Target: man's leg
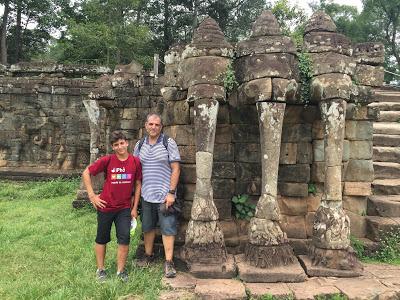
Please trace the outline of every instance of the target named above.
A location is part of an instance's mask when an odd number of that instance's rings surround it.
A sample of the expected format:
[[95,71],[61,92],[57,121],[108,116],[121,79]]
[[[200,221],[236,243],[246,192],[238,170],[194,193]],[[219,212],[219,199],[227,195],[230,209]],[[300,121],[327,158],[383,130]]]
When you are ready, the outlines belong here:
[[95,248],[94,246],[96,256],[97,268],[99,270],[103,270],[105,269],[104,264],[106,252],[106,244],[101,244],[95,243]]
[[173,257],[174,244],[175,236],[166,235],[162,235],[163,245],[164,246],[165,258],[168,261],[172,261]]

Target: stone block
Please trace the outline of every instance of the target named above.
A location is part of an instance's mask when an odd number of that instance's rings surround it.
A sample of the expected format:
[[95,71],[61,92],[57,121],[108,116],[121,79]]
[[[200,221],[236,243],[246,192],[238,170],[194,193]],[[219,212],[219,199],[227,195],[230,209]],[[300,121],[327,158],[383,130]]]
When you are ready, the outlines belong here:
[[367,202],[367,197],[363,196],[344,196],[343,199],[343,208],[346,210],[361,216],[365,216],[367,211],[367,206],[368,200]]
[[196,187],[196,184],[188,183],[186,183],[182,185],[182,191],[183,195],[182,195],[184,199],[189,201],[193,201],[195,191]]
[[194,126],[188,125],[175,125],[173,126],[168,126],[164,127],[164,132],[169,136],[175,140],[178,145],[195,145],[194,128]]
[[180,178],[180,182],[185,183],[196,183],[196,165],[194,164],[180,164],[181,170]]
[[297,158],[297,144],[295,143],[282,143],[281,146],[280,151],[279,164],[289,165],[296,164]]
[[233,125],[232,126],[232,138],[234,142],[239,143],[258,143],[260,142],[259,135],[259,129],[258,125],[239,124],[235,124]]
[[374,173],[373,164],[372,160],[349,160],[346,170],[345,176],[345,181],[362,182],[372,182],[374,179]]
[[245,286],[239,281],[231,279],[202,279],[197,281],[196,287],[194,291],[196,295],[199,299],[234,299],[243,300],[247,299],[246,291],[245,290]]
[[300,164],[311,164],[313,161],[313,151],[312,144],[310,143],[298,143],[297,146],[297,163]]
[[190,119],[189,106],[188,102],[184,100],[185,101],[178,101],[174,102],[173,109],[173,117],[174,125],[189,124],[190,124]]
[[236,163],[230,162],[214,162],[213,165],[212,176],[215,178],[230,178],[234,179],[236,177],[235,164]]
[[344,140],[343,143],[342,162],[347,162],[350,158],[350,142],[348,140]]
[[371,183],[372,182],[344,182],[344,189],[343,194],[347,196],[368,196],[372,194]]
[[286,283],[272,283],[268,284],[260,283],[245,283],[245,287],[249,292],[252,298],[258,299],[262,299],[262,297],[266,295],[270,295],[272,296],[276,299],[286,299],[292,296],[292,293],[288,287]]
[[311,165],[311,182],[318,183],[323,183],[325,180],[325,163],[323,162],[316,162]]
[[348,216],[350,220],[350,233],[357,238],[362,238],[366,236],[367,228],[367,224],[365,216],[361,216],[350,211],[345,211]]
[[291,80],[280,78],[273,78],[272,83],[272,100],[274,101],[285,102],[289,102],[293,103],[297,101],[298,86],[297,82],[295,80]]
[[377,108],[365,106],[358,105],[354,103],[348,103],[346,109],[346,120],[358,121],[367,120],[373,120],[377,119],[379,111]]
[[250,105],[242,105],[234,107],[232,105],[230,108],[230,119],[232,124],[253,124],[258,125],[258,116],[257,109],[255,103],[251,103]]
[[235,143],[235,160],[239,162],[260,163],[261,163],[260,150],[261,152],[260,145],[261,144],[249,143]]
[[260,177],[261,175],[261,164],[253,163],[236,163],[236,176],[237,180],[248,180],[249,178]]
[[124,119],[128,119],[132,120],[137,118],[137,108],[124,108],[123,111],[122,118]]
[[345,136],[345,138],[351,141],[364,140],[372,140],[373,134],[373,126],[371,121],[346,121]]
[[237,59],[235,63],[235,68],[237,80],[240,82],[247,82],[251,80],[267,77],[274,77],[290,79],[298,77],[297,70],[297,64],[295,56],[291,54],[279,53],[281,54],[255,54],[251,56],[242,57]]
[[316,120],[312,125],[312,139],[315,140],[315,139],[322,140],[324,139],[324,128],[323,124],[321,120]]
[[256,195],[260,195],[261,191],[261,178],[259,177],[255,177],[253,178],[249,178],[246,180],[237,180],[235,184],[235,194],[241,194]]
[[305,199],[307,203],[307,211],[310,212],[316,212],[319,207],[321,202],[322,194],[320,193],[316,193],[315,195],[313,194],[309,194],[309,196],[305,198]]
[[313,158],[314,162],[324,162],[324,140],[313,140],[312,144],[313,148]]
[[372,159],[373,151],[373,144],[371,140],[369,141],[350,141],[349,143],[350,149],[350,153],[349,158],[352,159],[361,159],[368,160]]
[[309,164],[298,164],[294,165],[284,165],[280,166],[278,174],[278,180],[281,182],[302,182],[306,183],[309,182],[310,178],[310,168]]
[[307,203],[306,198],[292,197],[282,196],[278,195],[277,199],[280,210],[281,213],[287,215],[293,216],[302,215],[306,215],[307,213]]
[[313,225],[315,214],[315,212],[311,212],[307,214],[305,218],[306,227],[306,231],[307,237],[312,237],[313,235]]
[[286,106],[284,118],[284,123],[287,124],[313,123],[319,115],[319,111],[317,106],[313,105],[309,105],[305,107],[303,106],[293,105],[287,104]]
[[356,70],[355,74],[355,78],[358,84],[361,85],[371,86],[378,87],[382,86],[384,81],[384,68],[381,66],[375,66],[360,64],[358,64]]
[[305,217],[306,216],[290,216],[282,214],[281,215],[281,221],[280,223],[282,227],[282,230],[287,233],[288,238],[307,238],[306,230]]
[[[179,145],[178,147],[181,158],[181,162],[184,163],[195,163],[196,161],[196,148],[194,145],[192,146]],[[215,155],[214,156],[215,158]]]
[[335,32],[312,31],[304,35],[304,43],[305,49],[309,52],[313,53],[326,52],[333,52],[351,56],[353,50],[351,42],[349,38],[342,34]]
[[342,99],[349,100],[351,93],[353,84],[351,79],[349,75],[337,73],[331,73],[314,77],[311,81],[310,89],[311,97],[311,101],[318,102],[331,99],[335,99],[339,98]]
[[230,122],[230,117],[229,106],[227,105],[220,105],[219,107],[217,119],[217,123],[220,124],[229,124]]
[[221,85],[202,83],[204,84],[200,84],[189,86],[188,91],[187,101],[192,102],[202,99],[211,99],[216,100],[220,102],[225,102],[226,93],[224,88],[223,85]]
[[349,56],[337,53],[329,52],[323,53],[310,53],[311,59],[313,63],[313,75],[315,76],[323,74],[332,73],[345,73],[343,74],[353,75],[356,67],[356,64],[353,59]]
[[232,179],[212,179],[211,182],[213,189],[214,198],[217,199],[224,199],[228,198],[230,199],[233,197],[235,189],[235,181]]
[[232,129],[231,125],[223,124],[217,124],[216,128],[215,139],[215,144],[228,144],[232,142],[232,133],[233,127]]
[[[323,267],[318,265],[316,266],[314,265],[309,257],[305,255],[301,255],[298,257],[308,276],[313,277],[344,277],[346,281],[348,281],[350,276],[351,277],[360,277],[362,272],[355,270],[342,270]],[[340,290],[342,291],[341,287]],[[352,299],[354,298],[349,298]]]
[[304,197],[308,196],[308,184],[304,183],[297,183],[279,182],[278,185],[278,192],[279,194],[284,196],[299,197]]
[[245,83],[239,86],[238,90],[239,98],[245,99],[246,103],[254,103],[257,101],[263,101],[271,99],[272,91],[272,83],[271,78],[262,78],[260,79],[255,79]]
[[257,39],[248,39],[238,42],[236,46],[236,55],[239,57],[255,54],[272,53],[277,53],[281,52],[288,53],[295,53],[296,49],[294,43],[290,38],[286,36],[276,35],[271,35],[265,36],[264,32],[261,34],[256,33]]
[[282,129],[282,142],[311,142],[312,140],[312,129],[311,124],[293,124],[289,125],[284,125]]
[[231,161],[233,162],[235,157],[233,144],[222,144],[216,143],[214,146],[214,161]]

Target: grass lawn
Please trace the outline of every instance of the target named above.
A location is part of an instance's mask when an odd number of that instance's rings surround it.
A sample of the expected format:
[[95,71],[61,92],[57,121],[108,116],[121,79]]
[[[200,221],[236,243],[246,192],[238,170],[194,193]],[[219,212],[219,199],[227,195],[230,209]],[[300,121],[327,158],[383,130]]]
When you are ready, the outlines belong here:
[[131,244],[127,267],[130,276],[129,283],[122,283],[115,278],[116,268],[116,240],[114,231],[112,240],[108,245],[106,262],[109,278],[106,282],[101,284],[97,283],[95,276],[96,265],[93,248],[96,231],[96,214],[94,209],[73,209],[71,204],[79,184],[78,180],[55,180],[47,182],[28,182],[20,183],[0,181],[0,299],[114,299],[124,295],[131,294],[138,295],[145,299],[156,299],[162,287],[161,282],[162,274],[161,265],[146,269],[136,269],[131,264],[139,240],[138,233]]

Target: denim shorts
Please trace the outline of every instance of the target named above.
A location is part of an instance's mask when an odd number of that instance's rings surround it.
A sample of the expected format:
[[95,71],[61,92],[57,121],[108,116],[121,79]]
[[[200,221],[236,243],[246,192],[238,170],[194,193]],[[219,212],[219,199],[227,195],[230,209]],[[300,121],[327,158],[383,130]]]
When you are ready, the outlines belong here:
[[131,213],[129,207],[115,212],[103,212],[97,211],[97,219],[98,223],[97,230],[97,234],[95,242],[98,244],[107,244],[111,240],[110,235],[112,224],[114,222],[116,229],[117,242],[121,245],[129,245],[130,241],[130,231]]
[[159,223],[161,232],[162,235],[169,236],[173,236],[177,235],[177,217],[175,213],[163,214],[160,210],[160,205],[163,203],[152,203],[144,201],[141,201],[142,208],[141,213],[142,231],[147,232],[153,230],[157,228],[157,224]]

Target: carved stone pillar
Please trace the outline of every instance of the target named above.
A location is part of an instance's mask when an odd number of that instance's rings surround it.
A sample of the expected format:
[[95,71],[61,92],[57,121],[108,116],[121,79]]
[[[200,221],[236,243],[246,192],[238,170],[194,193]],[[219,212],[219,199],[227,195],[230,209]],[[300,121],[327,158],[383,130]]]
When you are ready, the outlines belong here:
[[311,18],[305,30],[305,49],[310,52],[313,63],[313,77],[311,83],[311,101],[319,103],[324,131],[324,143],[325,173],[324,188],[320,206],[315,214],[313,226],[313,243],[310,249],[311,262],[307,257],[301,257],[306,268],[307,274],[311,276],[327,276],[350,277],[360,275],[361,267],[350,244],[350,221],[342,206],[342,167],[343,145],[345,130],[345,118],[347,102],[354,91],[351,76],[354,72],[355,63],[350,57],[351,53],[350,42],[346,37],[336,32],[336,26],[327,14],[317,11]]
[[280,227],[280,213],[277,200],[277,192],[279,161],[283,119],[286,105],[284,101],[289,97],[293,97],[297,88],[296,77],[295,47],[289,38],[282,36],[278,23],[270,11],[264,11],[254,24],[252,34],[249,40],[238,43],[237,52],[239,57],[236,63],[237,76],[240,81],[239,96],[255,101],[258,112],[260,136],[262,172],[261,194],[256,207],[255,216],[251,219],[249,227],[249,242],[246,247],[244,256],[239,259],[238,265],[240,278],[249,282],[275,282],[280,281],[295,282],[304,281],[306,277],[296,258],[285,234]]
[[219,278],[229,278],[235,276],[235,269],[232,257],[227,255],[223,234],[218,221],[219,217],[218,212],[213,200],[213,189],[211,183],[211,178],[213,162],[214,144],[219,102],[225,100],[225,90],[223,84],[223,79],[233,53],[232,46],[226,42],[218,25],[212,18],[207,18],[199,26],[194,35],[192,43],[187,46],[182,54],[183,59],[181,63],[183,78],[182,83],[183,87],[188,89],[188,101],[194,104],[194,115],[196,147],[196,185],[190,219],[186,233],[185,242],[181,255],[186,262],[191,273],[198,277]]

